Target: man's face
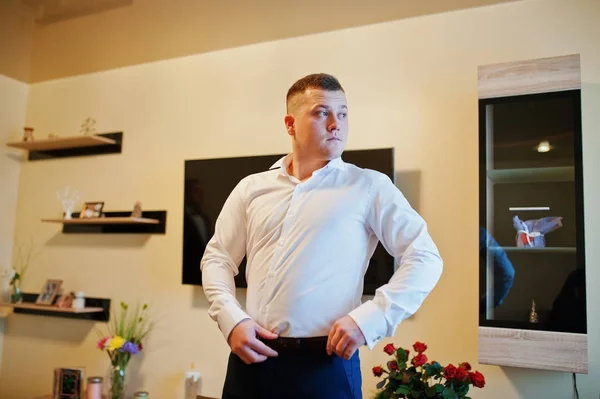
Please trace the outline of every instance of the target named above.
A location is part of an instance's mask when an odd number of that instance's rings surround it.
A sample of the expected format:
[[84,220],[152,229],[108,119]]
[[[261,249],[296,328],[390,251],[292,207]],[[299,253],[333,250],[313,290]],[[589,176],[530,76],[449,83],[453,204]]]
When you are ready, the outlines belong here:
[[346,146],[348,133],[347,104],[345,93],[341,91],[331,91],[310,88],[291,101],[291,106],[285,119],[287,129],[293,140],[293,150],[300,156],[304,158],[323,160],[329,160],[340,157]]

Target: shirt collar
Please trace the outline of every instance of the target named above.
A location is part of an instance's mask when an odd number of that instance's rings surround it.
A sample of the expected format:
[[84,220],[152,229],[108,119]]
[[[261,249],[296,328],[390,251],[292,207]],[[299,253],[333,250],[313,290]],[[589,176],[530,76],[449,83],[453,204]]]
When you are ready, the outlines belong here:
[[[292,161],[292,155],[291,153],[281,158],[268,169],[271,170],[281,168],[281,172],[287,175],[287,169]],[[344,162],[340,156],[331,160],[320,170],[331,168],[342,170],[344,169]]]

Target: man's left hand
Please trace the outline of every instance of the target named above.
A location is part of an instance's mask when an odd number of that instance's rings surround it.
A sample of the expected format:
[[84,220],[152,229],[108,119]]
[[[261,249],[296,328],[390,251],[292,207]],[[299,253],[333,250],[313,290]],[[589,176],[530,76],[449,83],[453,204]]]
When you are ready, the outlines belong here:
[[329,356],[334,353],[346,360],[350,359],[358,348],[367,343],[362,332],[354,320],[349,316],[345,316],[335,322],[329,333],[327,345],[327,352]]

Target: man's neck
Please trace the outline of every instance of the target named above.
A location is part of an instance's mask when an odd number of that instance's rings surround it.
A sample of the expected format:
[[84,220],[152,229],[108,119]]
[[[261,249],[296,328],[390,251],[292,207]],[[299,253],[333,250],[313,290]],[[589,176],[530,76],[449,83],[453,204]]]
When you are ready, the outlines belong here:
[[293,176],[299,180],[304,181],[312,176],[313,172],[324,167],[330,161],[324,160],[312,159],[306,158],[302,158],[295,153],[292,153],[292,161],[289,165],[287,171],[289,175]]

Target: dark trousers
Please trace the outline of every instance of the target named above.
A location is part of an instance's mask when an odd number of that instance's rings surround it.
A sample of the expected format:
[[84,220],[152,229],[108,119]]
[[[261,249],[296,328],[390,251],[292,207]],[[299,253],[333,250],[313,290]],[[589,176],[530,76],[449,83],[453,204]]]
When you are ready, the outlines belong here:
[[335,355],[329,356],[325,354],[281,354],[277,357],[268,359],[264,362],[247,365],[236,354],[230,354],[222,399],[273,399],[277,398],[294,399],[362,399],[362,393],[361,389],[362,381],[358,350],[351,359],[345,360]]

